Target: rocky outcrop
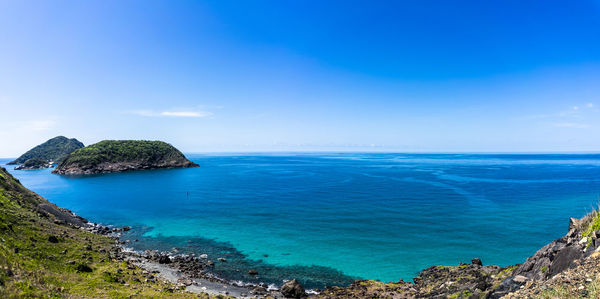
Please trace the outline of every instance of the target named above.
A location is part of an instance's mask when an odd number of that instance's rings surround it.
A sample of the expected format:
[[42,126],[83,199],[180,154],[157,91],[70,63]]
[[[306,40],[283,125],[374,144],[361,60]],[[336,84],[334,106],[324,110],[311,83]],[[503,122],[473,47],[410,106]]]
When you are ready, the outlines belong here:
[[519,289],[528,282],[537,283],[543,282],[551,278],[564,271],[579,265],[584,258],[592,254],[599,246],[598,235],[595,231],[591,231],[591,236],[585,236],[586,232],[590,230],[591,222],[598,216],[595,212],[581,219],[577,219],[571,218],[569,224],[569,232],[564,236],[546,245],[537,251],[534,255],[530,257],[514,271],[513,275],[502,282],[498,288],[494,289],[492,298],[498,298],[515,291]]
[[144,141],[128,140],[120,141],[106,140],[78,150],[70,154],[53,172],[58,174],[75,175],[130,171],[133,170],[142,170],[164,168],[180,168],[197,167],[198,165],[190,161],[178,150],[169,144],[161,141]]
[[478,298],[485,296],[494,288],[498,286],[504,279],[510,276],[515,267],[501,267],[493,265],[483,266],[480,259],[472,259],[472,264],[461,264],[457,266],[436,266],[428,268],[419,273],[417,277],[413,278],[414,283],[406,282],[401,280],[395,283],[384,283],[372,281],[358,281],[345,288],[336,287],[328,288],[317,297],[322,298],[444,298]]
[[505,268],[493,265],[487,266],[483,266],[479,264],[463,264],[456,267],[449,267],[441,266],[431,267],[424,270],[414,279],[415,287],[418,291],[418,297],[439,298],[445,298],[452,295],[471,294],[479,295],[484,294],[496,284],[501,283],[502,275],[499,275]]
[[566,270],[546,280],[538,281],[529,280],[524,282],[516,291],[506,294],[503,298],[517,299],[518,298],[600,298],[600,253],[593,253],[592,255],[575,261],[576,266]]
[[285,298],[303,298],[307,296],[305,290],[301,284],[295,279],[294,279],[284,283],[281,288],[280,291]]

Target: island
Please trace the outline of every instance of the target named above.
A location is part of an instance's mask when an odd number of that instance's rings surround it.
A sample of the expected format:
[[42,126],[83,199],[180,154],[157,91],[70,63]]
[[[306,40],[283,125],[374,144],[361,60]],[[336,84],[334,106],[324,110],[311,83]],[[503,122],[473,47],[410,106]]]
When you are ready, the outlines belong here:
[[131,140],[105,140],[77,150],[70,154],[54,169],[53,173],[67,175],[79,175],[152,169],[165,168],[181,168],[198,167],[198,164],[190,161],[177,149],[168,143],[161,141]]
[[33,148],[25,153],[15,160],[8,163],[8,165],[19,165],[15,169],[20,170],[46,168],[50,168],[64,160],[68,155],[76,150],[84,147],[84,144],[74,138],[69,139],[69,138],[62,136],[57,136]]

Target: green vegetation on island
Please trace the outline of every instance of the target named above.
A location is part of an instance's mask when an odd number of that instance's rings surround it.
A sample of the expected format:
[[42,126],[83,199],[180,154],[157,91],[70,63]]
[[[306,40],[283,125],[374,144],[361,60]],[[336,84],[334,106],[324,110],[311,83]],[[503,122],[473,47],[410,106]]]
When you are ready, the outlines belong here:
[[197,167],[198,165],[190,161],[178,150],[170,144],[160,141],[128,140],[105,140],[95,144],[79,149],[70,154],[53,172],[60,174],[86,174],[127,171],[130,170],[164,168],[176,168]]
[[161,298],[166,296],[177,298],[207,298],[209,295],[185,293],[172,284],[163,282],[155,276],[118,257],[115,241],[108,237],[78,229],[77,224],[83,221],[25,188],[3,168],[0,168],[0,298],[127,298],[131,296]]
[[71,153],[76,150],[84,147],[83,143],[74,138],[70,139],[63,136],[57,136],[33,148],[25,153],[15,160],[8,163],[10,165],[22,164],[21,169],[29,169],[47,167],[48,164],[53,163],[59,163],[67,157]]

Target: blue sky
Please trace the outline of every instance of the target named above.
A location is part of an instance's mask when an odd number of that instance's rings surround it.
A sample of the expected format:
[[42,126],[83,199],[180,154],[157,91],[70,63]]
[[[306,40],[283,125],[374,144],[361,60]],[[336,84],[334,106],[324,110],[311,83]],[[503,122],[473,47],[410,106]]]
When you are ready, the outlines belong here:
[[218,1],[0,1],[0,157],[13,157],[55,135],[75,136],[87,145],[104,139],[157,139],[169,142],[186,152],[257,151],[535,152],[546,151],[600,151],[600,1]]

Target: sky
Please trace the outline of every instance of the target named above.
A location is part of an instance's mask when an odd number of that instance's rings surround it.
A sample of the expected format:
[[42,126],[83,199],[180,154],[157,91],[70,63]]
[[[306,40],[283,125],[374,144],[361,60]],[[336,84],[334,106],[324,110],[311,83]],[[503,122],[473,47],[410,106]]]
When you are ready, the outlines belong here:
[[167,141],[185,152],[330,151],[441,152],[600,152],[600,0],[586,1],[351,1],[225,1],[0,1],[0,157],[15,157],[51,137],[62,135],[90,144],[106,139],[142,139]]

